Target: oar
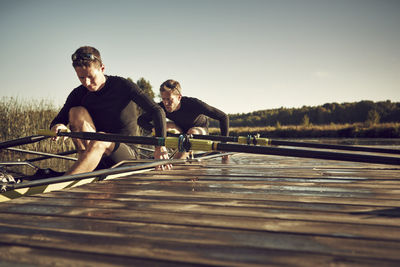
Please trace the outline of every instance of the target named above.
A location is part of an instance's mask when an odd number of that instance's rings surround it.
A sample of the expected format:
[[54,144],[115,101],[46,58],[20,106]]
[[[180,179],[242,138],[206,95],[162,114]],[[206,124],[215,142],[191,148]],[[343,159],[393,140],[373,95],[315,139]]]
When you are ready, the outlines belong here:
[[213,149],[215,150],[236,152],[240,152],[258,154],[262,154],[282,156],[286,156],[330,160],[357,162],[380,164],[396,165],[400,165],[400,158],[396,157],[370,155],[349,153],[345,153],[322,151],[282,148],[275,147],[255,146],[235,144],[217,143]]
[[[26,159],[26,161],[31,162],[39,161],[54,157],[54,155],[56,155],[63,156],[72,154],[77,153],[77,150],[68,150],[70,151],[66,151],[60,152],[56,154],[51,154],[47,156],[38,157],[30,159]],[[77,160],[76,158],[72,158],[72,160]]]
[[122,135],[82,132],[61,132],[57,133],[51,132],[41,132],[41,134],[48,134],[52,136],[66,136],[75,138],[113,142],[118,142],[164,146],[182,151],[196,150],[205,151],[218,151],[260,154],[283,156],[290,156],[295,157],[345,161],[370,163],[394,165],[400,165],[400,158],[396,157],[358,154],[321,151],[294,149],[273,147],[235,144],[231,144],[216,142],[210,140],[190,139],[186,136],[172,137],[165,137],[167,138],[157,137],[127,136]]
[[90,172],[71,175],[67,175],[50,178],[34,180],[29,182],[15,183],[10,184],[6,183],[0,183],[0,185],[4,186],[5,191],[8,191],[16,189],[32,187],[64,182],[79,180],[87,178],[97,177],[101,177],[113,174],[117,174],[122,173],[153,168],[157,166],[169,164],[176,164],[183,163],[187,160],[180,160],[163,160],[150,162],[137,165],[132,165],[100,170]]
[[[118,142],[125,143],[138,144],[158,146],[165,146],[166,140],[169,138],[157,137],[133,136],[115,134],[111,134],[88,132],[65,132],[61,131],[57,133],[49,130],[41,130],[37,133],[51,137],[57,136],[61,136],[80,139],[88,140],[92,140],[112,142]],[[171,137],[172,140],[177,140],[177,138]]]
[[[29,154],[31,154],[43,156],[42,159],[51,158],[57,158],[75,161],[77,160],[77,158],[65,156],[67,154],[72,154],[71,151],[64,152],[62,156],[62,153],[58,154],[47,153],[43,152],[32,151],[23,149],[13,148],[7,148],[7,150]],[[32,160],[25,160],[28,161],[35,161],[38,159],[34,159]]]
[[26,137],[25,137],[7,141],[1,142],[0,143],[0,149],[8,148],[10,147],[22,145],[26,144],[33,143],[49,138],[49,136],[39,135],[34,135]]
[[[247,136],[249,137],[241,136],[229,136],[207,135],[192,135],[193,138],[197,139],[218,141],[225,142],[235,142],[240,144],[257,145],[262,145],[264,146],[269,145],[297,147],[302,147],[324,149],[355,151],[377,153],[400,154],[400,150],[396,149],[379,148],[371,147],[356,146],[344,145],[337,145],[317,143],[300,142],[279,140],[275,140],[267,138],[262,138],[254,136]],[[168,136],[172,136],[176,137],[180,134],[174,134],[168,133]]]

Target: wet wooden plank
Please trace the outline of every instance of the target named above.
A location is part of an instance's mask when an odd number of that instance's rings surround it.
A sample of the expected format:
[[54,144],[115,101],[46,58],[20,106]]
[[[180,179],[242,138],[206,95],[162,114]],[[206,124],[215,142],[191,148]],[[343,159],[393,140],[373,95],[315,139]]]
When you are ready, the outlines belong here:
[[[273,253],[277,252],[291,254],[308,253],[329,256],[339,255],[357,258],[373,259],[376,253],[385,258],[384,262],[390,262],[397,259],[398,242],[394,242],[371,240],[359,240],[347,238],[337,238],[309,235],[274,234],[266,232],[243,231],[224,229],[196,228],[193,234],[193,228],[171,225],[158,227],[154,224],[131,224],[126,222],[104,221],[93,222],[89,219],[63,222],[65,226],[74,225],[71,229],[59,228],[50,229],[49,225],[36,227],[22,227],[2,226],[3,243],[10,240],[16,245],[20,245],[52,249],[72,251],[87,251],[87,253],[114,254],[118,256],[128,255],[138,257],[164,260],[181,261],[180,257],[185,257],[194,252],[199,255],[200,259],[194,259],[193,254],[188,262],[204,262],[204,257],[211,263],[208,253],[216,253],[226,250],[247,252],[244,257],[252,256],[251,261],[260,261],[259,264]],[[219,255],[217,259],[229,264],[235,264],[229,260],[232,255]],[[249,263],[248,259],[243,259],[237,254],[234,259]],[[154,255],[154,250],[163,246],[163,252],[159,251]],[[250,250],[258,255],[248,254]],[[90,227],[96,225],[95,231]],[[110,245],[113,250],[108,252]],[[121,231],[125,227],[127,231]],[[147,250],[150,251],[143,251],[143,247]],[[35,220],[34,216],[31,220]]]
[[[220,208],[210,205],[179,203],[158,202],[137,204],[126,201],[119,203],[112,203],[99,200],[88,204],[83,203],[73,205],[64,199],[60,205],[54,201],[50,204],[41,204],[26,205],[9,208],[3,214],[33,215],[87,218],[110,219],[128,221],[132,222],[155,223],[179,225],[225,228],[278,232],[289,232],[305,234],[328,235],[342,237],[353,237],[397,240],[399,237],[398,218],[372,216],[368,211],[340,213],[316,212],[286,209],[274,209],[234,208],[227,206]],[[360,229],[360,224],[366,224]]]
[[29,263],[37,265],[113,266],[120,265],[213,265],[245,266],[284,265],[308,266],[312,265],[395,266],[400,263],[400,198],[399,169],[380,165],[343,163],[250,155],[233,156],[230,165],[221,165],[218,160],[175,167],[172,171],[146,173],[57,192],[0,203],[1,261],[8,263]]
[[40,214],[47,215],[48,213],[57,214],[72,214],[79,215],[83,214],[89,210],[103,209],[111,209],[115,211],[120,208],[122,213],[126,210],[131,210],[142,214],[146,212],[167,212],[187,214],[197,214],[233,216],[261,218],[289,219],[294,220],[317,221],[352,223],[365,223],[377,225],[398,225],[400,222],[400,218],[395,218],[398,211],[395,207],[392,208],[372,206],[355,206],[351,209],[349,208],[345,211],[338,211],[328,210],[323,207],[317,209],[314,204],[314,209],[294,208],[290,205],[278,207],[259,207],[232,205],[230,201],[235,201],[235,199],[226,199],[218,205],[196,201],[175,203],[166,201],[165,200],[152,202],[148,201],[129,201],[126,197],[124,201],[112,202],[100,199],[86,201],[78,198],[74,200],[70,199],[63,199],[59,200],[52,198],[50,204],[39,200],[29,203],[25,202],[21,205],[12,204],[8,205],[4,205],[0,211],[11,213],[19,213]]

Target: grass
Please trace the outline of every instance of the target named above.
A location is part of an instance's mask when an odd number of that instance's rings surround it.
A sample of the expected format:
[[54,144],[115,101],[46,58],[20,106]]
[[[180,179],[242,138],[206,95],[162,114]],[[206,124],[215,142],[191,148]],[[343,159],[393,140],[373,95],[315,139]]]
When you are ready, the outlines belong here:
[[[31,100],[15,98],[4,97],[0,99],[0,141],[4,141],[34,135],[41,129],[48,129],[51,122],[58,112],[60,107],[54,106],[50,100]],[[39,151],[49,153],[56,153],[74,149],[72,141],[67,139],[65,143],[60,141],[55,142],[47,139],[40,142],[19,146],[19,148],[35,151]],[[21,161],[35,156],[23,153],[13,152],[4,149],[0,153],[0,161]],[[62,170],[68,167],[71,163],[64,160],[54,159],[50,159],[38,163],[39,167],[57,166],[57,168]],[[31,169],[26,167],[21,168],[15,168],[15,172],[21,172],[30,173]]]

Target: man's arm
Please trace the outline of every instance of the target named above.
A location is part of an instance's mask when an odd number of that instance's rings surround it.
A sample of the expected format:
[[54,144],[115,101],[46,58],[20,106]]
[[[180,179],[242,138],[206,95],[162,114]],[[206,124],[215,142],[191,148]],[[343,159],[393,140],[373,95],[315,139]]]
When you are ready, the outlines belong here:
[[[141,90],[136,84],[127,80],[131,89],[131,99],[141,107],[147,115],[144,116],[151,116],[153,123],[154,123],[155,133],[157,137],[166,137],[166,116],[164,110],[156,103]],[[166,147],[164,146],[155,146],[154,159],[169,159]],[[170,164],[165,166],[160,166],[159,169],[169,169],[171,168]]]
[[69,121],[69,114],[70,106],[67,101],[56,116],[52,121],[50,124],[50,129],[52,129],[57,125],[68,125]]
[[[142,123],[146,124],[149,123],[149,117],[151,117],[152,122],[153,120],[156,136],[161,137],[166,137],[166,116],[164,110],[148,96],[134,83],[130,81],[126,80],[129,84],[131,92],[131,99],[137,104],[144,110],[144,114],[146,114],[143,120],[137,123]],[[145,127],[149,127],[147,124]]]
[[83,92],[79,87],[73,90],[68,96],[63,106],[59,112],[50,124],[50,129],[51,129],[56,125],[58,124],[67,125],[69,124],[69,112],[71,108],[75,106],[79,106],[81,96]]
[[201,111],[201,113],[209,117],[219,121],[221,135],[226,136],[230,135],[229,134],[229,117],[227,114],[220,110],[207,104],[199,99],[195,99],[196,103],[196,108]]
[[154,126],[152,122],[152,118],[151,114],[147,113],[142,113],[144,114],[140,115],[137,121],[137,122],[139,126],[147,131],[151,132],[154,127]]
[[[204,115],[214,119],[219,120],[221,135],[226,136],[230,135],[229,134],[229,116],[225,113],[224,112],[201,101],[197,99],[199,104],[199,108],[201,108]],[[226,155],[222,157],[222,163],[227,164],[228,164],[230,160],[228,155]]]

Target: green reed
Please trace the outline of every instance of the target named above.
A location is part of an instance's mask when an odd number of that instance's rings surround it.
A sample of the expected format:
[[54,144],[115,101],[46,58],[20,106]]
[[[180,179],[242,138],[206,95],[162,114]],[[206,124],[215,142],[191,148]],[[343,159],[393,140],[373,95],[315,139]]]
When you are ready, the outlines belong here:
[[[2,97],[0,100],[0,141],[4,141],[34,135],[41,129],[48,129],[51,122],[58,112],[60,108],[55,106],[51,100],[35,100],[10,97]],[[74,149],[72,141],[67,139],[65,142],[60,141],[54,142],[50,138],[42,141],[31,144],[23,145],[17,147],[28,150],[50,153],[57,153]],[[0,151],[0,161],[21,161],[37,156],[16,152],[5,150]],[[41,167],[51,167],[60,170],[68,167],[71,163],[64,160],[56,159],[52,159],[34,163]],[[27,168],[16,168],[23,172]]]

